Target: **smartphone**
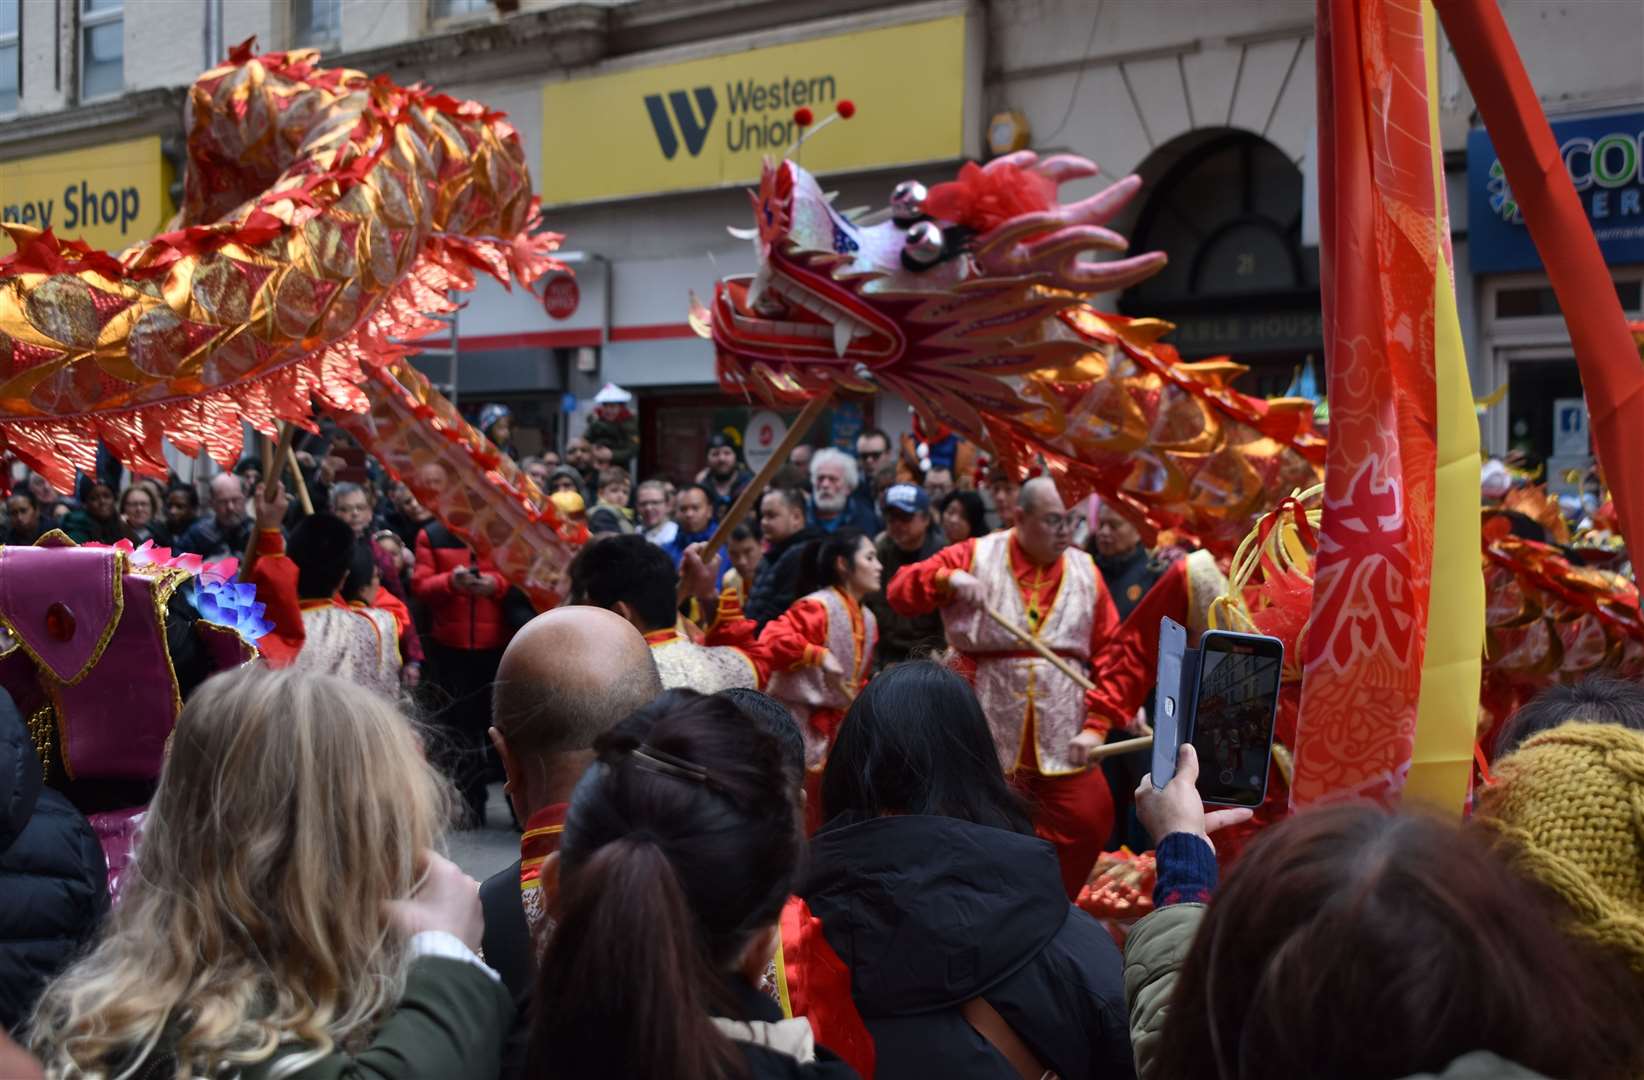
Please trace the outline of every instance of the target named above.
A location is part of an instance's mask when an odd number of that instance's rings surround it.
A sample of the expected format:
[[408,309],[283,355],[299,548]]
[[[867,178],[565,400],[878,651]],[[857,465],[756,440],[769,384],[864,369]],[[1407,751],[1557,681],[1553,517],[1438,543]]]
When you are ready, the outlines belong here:
[[1154,789],[1161,790],[1174,777],[1180,730],[1188,706],[1181,693],[1183,685],[1192,686],[1191,682],[1184,683],[1182,671],[1188,653],[1186,628],[1169,617],[1162,617],[1160,626],[1154,708],[1152,719],[1154,739],[1150,772]]
[[1283,663],[1283,643],[1275,637],[1209,630],[1201,636],[1186,738],[1194,744],[1199,760],[1198,792],[1206,803],[1255,808],[1265,797]]

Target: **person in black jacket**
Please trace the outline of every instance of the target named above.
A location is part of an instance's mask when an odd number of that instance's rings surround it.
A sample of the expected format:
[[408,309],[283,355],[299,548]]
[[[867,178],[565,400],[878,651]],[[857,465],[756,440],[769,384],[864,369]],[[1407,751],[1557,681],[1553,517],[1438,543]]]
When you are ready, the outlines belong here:
[[89,823],[62,794],[44,786],[42,767],[24,723],[9,694],[0,689],[0,1028],[16,1031],[27,1018],[46,982],[63,969],[96,933],[109,909],[106,862],[98,840]]
[[821,783],[825,826],[812,841],[810,869],[800,891],[833,950],[850,969],[853,1002],[874,1042],[878,1078],[943,1076],[946,1080],[1009,1080],[1050,1070],[1063,1080],[1134,1076],[1119,951],[1105,929],[1067,901],[1054,848],[1034,836],[1028,815],[1002,776],[982,708],[963,679],[933,662],[900,664],[875,678],[855,701],[839,732]]
[[743,613],[763,628],[764,624],[781,616],[800,595],[799,585],[806,544],[825,535],[822,531],[806,523],[807,503],[804,493],[796,488],[772,488],[762,496],[760,506],[760,529],[766,545],[759,572],[749,591]]
[[664,1077],[699,1080],[735,1075],[755,1078],[845,1078],[856,1073],[816,1042],[804,1019],[783,1019],[777,1005],[757,990],[777,943],[779,917],[798,876],[803,848],[799,809],[779,742],[728,700],[676,689],[665,694],[595,742],[595,760],[572,797],[559,850],[544,863],[543,876],[558,876],[557,924],[541,963],[528,1074],[578,1080],[596,1077]]

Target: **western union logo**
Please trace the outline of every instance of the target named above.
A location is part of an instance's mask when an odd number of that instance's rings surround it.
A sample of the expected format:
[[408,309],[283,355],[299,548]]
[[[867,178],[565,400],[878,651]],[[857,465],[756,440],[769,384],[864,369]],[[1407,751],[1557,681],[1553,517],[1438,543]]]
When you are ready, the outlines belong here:
[[[848,128],[806,145],[803,163],[817,174],[953,159],[963,156],[974,141],[965,122],[967,100],[979,80],[968,77],[965,15],[950,16],[549,83],[543,87],[543,166],[539,184],[545,203],[555,205],[757,181],[763,156],[782,154],[801,133],[792,119],[796,108],[809,108],[822,121],[846,97],[858,108]],[[909,94],[910,72],[917,71],[919,93]]]
[[668,160],[673,160],[679,148],[679,140],[675,133],[676,128],[683,136],[686,147],[692,157],[698,156],[703,147],[717,108],[717,101],[712,88],[703,86],[694,90],[697,111],[693,111],[690,99],[684,91],[673,91],[666,95],[674,117],[671,122],[661,94],[645,95],[644,102],[663,155]]
[[[832,74],[800,79],[784,76],[779,83],[747,79],[725,84],[725,97],[731,110],[724,127],[725,147],[728,152],[778,150],[794,142],[798,133],[789,111],[804,106],[830,106],[838,99],[837,81]],[[673,160],[682,142],[692,158],[700,155],[709,135],[719,102],[711,86],[698,86],[689,95],[681,90],[644,95],[644,103],[664,159]]]

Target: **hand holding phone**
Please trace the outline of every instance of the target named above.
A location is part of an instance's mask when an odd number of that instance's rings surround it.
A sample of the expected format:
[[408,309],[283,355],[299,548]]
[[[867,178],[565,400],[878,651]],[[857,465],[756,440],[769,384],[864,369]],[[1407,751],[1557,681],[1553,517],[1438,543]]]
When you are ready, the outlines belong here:
[[1143,827],[1156,841],[1172,833],[1186,833],[1199,836],[1210,844],[1209,834],[1220,828],[1248,820],[1254,814],[1251,809],[1242,807],[1207,812],[1197,789],[1199,774],[1198,758],[1191,743],[1184,743],[1177,754],[1172,778],[1161,790],[1153,777],[1144,778],[1135,792],[1136,811]]
[[1175,775],[1179,748],[1190,743],[1200,764],[1196,789],[1205,802],[1244,807],[1259,806],[1265,795],[1283,661],[1283,642],[1268,636],[1217,631],[1203,633],[1199,649],[1186,648],[1186,629],[1168,617],[1161,620],[1154,719],[1155,731],[1151,776],[1153,789],[1163,790]]

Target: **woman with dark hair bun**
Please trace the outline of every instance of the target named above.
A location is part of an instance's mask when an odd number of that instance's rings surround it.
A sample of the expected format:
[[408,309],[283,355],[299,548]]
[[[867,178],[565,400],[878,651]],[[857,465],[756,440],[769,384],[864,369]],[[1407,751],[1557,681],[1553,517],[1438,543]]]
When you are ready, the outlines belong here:
[[596,762],[575,789],[559,850],[543,868],[559,877],[557,924],[540,966],[529,1075],[582,1080],[609,1077],[669,1077],[681,1080],[719,1080],[730,1077],[845,1078],[856,1074],[827,1050],[816,1046],[807,1021],[782,1019],[780,1010],[757,989],[776,946],[779,917],[797,878],[803,844],[798,810],[778,742],[726,699],[675,689],[643,708],[595,743]]
[[881,586],[882,569],[873,541],[858,529],[844,527],[811,543],[803,551],[798,599],[784,614],[766,625],[759,639],[768,652],[773,674],[766,691],[789,708],[799,723],[807,744],[807,768],[816,775],[827,758],[828,748],[844,714],[871,674],[878,633],[875,616],[861,601]]
[[[879,675],[855,701],[841,728],[823,777],[821,799],[827,823],[814,838],[802,897],[850,975],[847,1001],[828,1001],[825,1015],[836,1016],[852,1005],[872,1036],[877,1076],[1002,1080],[1051,1072],[1064,1079],[1132,1076],[1119,953],[1107,931],[1068,902],[1055,849],[1035,836],[1026,809],[1005,780],[980,703],[964,679],[933,662],[897,664]],[[797,981],[820,986],[819,972],[800,973]]]
[[1133,927],[1126,944],[1126,977],[1137,1071],[1144,1079],[1326,1077],[1350,1080],[1415,1077],[1636,1077],[1644,1074],[1644,994],[1620,957],[1559,933],[1557,900],[1512,870],[1472,827],[1361,803],[1308,810],[1262,832],[1241,857],[1208,908],[1216,865],[1206,833],[1227,810],[1206,816],[1196,791],[1197,761],[1190,744],[1183,747],[1175,778],[1160,792],[1145,777],[1137,791],[1138,813],[1158,842],[1157,910]]

